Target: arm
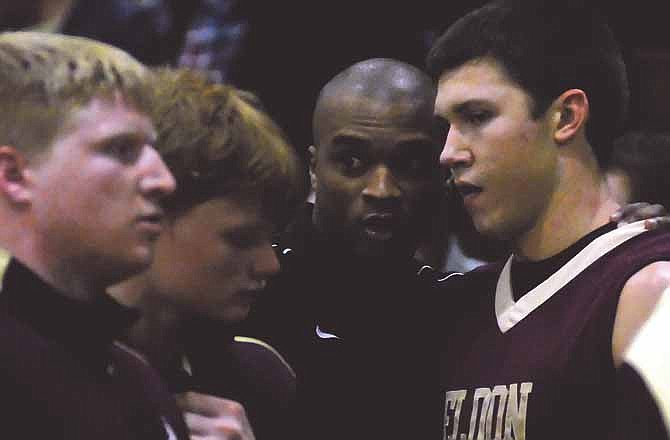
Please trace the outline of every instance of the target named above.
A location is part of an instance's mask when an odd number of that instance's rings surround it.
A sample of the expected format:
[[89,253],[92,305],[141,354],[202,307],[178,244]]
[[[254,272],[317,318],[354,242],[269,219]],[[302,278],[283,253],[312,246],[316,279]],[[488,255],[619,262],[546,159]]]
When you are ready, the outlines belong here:
[[[182,410],[193,440],[200,439],[227,439],[252,440],[256,437],[284,439],[294,438],[297,425],[295,411],[295,375],[283,359],[272,347],[256,339],[236,336],[229,348],[229,356],[225,358],[226,365],[216,363],[200,370],[199,385],[202,392],[189,392],[177,396],[177,400]],[[237,387],[236,402],[227,398],[229,393],[220,374],[221,366],[227,373],[226,380],[245,384]]]
[[617,370],[616,385],[617,395],[616,399],[617,410],[615,420],[614,439],[626,439],[667,440],[670,435],[670,366],[670,345],[666,342],[670,333],[670,288],[665,290],[650,316],[635,337],[626,351],[623,365]]
[[670,284],[670,261],[660,261],[648,265],[629,278],[622,291],[616,313],[612,341],[612,352],[615,366],[620,367],[623,361],[625,352],[638,331],[647,320],[661,297],[663,292]]

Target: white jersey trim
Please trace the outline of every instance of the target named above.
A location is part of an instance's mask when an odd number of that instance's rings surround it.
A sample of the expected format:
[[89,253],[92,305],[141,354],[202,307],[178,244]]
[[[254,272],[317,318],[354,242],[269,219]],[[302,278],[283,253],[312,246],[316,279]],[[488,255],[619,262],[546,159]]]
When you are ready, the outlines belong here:
[[512,292],[511,281],[511,266],[515,255],[511,255],[504,266],[498,279],[495,295],[495,313],[500,330],[504,334],[535,310],[589,266],[604,255],[625,242],[646,231],[643,220],[618,228],[595,239],[557,271],[544,281],[515,302]]
[[641,328],[624,355],[625,362],[635,369],[646,384],[648,389],[656,402],[666,427],[667,431],[670,435],[670,345],[667,340],[670,330],[670,288],[667,288],[663,293],[652,314]]
[[294,378],[296,377],[296,373],[294,371],[292,367],[286,359],[281,355],[279,351],[265,341],[251,337],[241,336],[235,336],[233,340],[237,343],[246,343],[260,346],[273,354],[285,367]]

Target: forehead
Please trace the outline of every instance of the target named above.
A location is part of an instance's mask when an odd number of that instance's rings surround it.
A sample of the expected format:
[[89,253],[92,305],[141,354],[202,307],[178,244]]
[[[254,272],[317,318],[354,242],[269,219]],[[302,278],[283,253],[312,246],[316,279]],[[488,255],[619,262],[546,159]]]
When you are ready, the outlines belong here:
[[199,227],[207,226],[215,228],[224,228],[247,227],[251,226],[260,227],[266,226],[270,222],[265,220],[261,204],[260,198],[253,195],[238,196],[225,196],[212,198],[197,205],[182,215],[181,220],[197,223]]
[[356,133],[370,137],[374,140],[378,138],[394,138],[405,136],[420,136],[431,137],[433,133],[433,102],[418,99],[414,100],[407,99],[390,101],[361,96],[341,96],[328,102],[319,136],[319,142],[327,143],[334,137],[343,132]]
[[490,58],[481,58],[466,63],[456,68],[445,71],[440,77],[438,83],[438,92],[435,105],[435,113],[439,115],[447,115],[457,110],[458,106],[474,102],[491,103],[504,103],[513,97],[517,98],[521,95],[528,96],[522,88],[510,79],[501,64]]
[[66,119],[60,138],[70,138],[75,137],[84,142],[89,141],[94,142],[101,139],[127,134],[145,137],[149,143],[156,137],[155,130],[149,116],[135,109],[118,93],[110,97],[95,97],[90,101],[79,108],[75,108]]

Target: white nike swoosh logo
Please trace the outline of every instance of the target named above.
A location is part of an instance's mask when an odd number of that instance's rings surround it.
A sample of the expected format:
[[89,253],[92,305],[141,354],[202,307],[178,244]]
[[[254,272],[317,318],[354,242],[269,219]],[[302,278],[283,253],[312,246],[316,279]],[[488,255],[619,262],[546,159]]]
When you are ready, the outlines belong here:
[[341,338],[333,334],[325,332],[321,330],[318,324],[316,326],[316,335],[321,339],[341,339]]

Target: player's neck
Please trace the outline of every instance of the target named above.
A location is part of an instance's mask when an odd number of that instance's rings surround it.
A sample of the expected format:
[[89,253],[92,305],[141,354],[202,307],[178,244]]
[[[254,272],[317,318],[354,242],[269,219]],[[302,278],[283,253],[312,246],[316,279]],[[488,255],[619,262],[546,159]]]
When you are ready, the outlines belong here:
[[[146,355],[152,365],[159,369],[167,368],[173,360],[179,358],[183,353],[183,348],[180,343],[179,332],[181,317],[176,307],[160,299],[160,296],[151,293],[147,284],[143,284],[142,273],[139,278],[135,276],[136,284],[126,282],[114,287],[115,291],[110,292],[116,299],[123,303],[140,309],[142,313],[141,317],[128,331],[126,338],[130,345]],[[138,295],[137,290],[142,290]],[[133,302],[129,303],[131,297]]]
[[15,258],[23,264],[47,284],[64,296],[77,301],[88,302],[93,301],[98,297],[103,294],[105,286],[104,280],[97,276],[91,270],[90,274],[82,269],[86,266],[80,261],[73,261],[52,250],[46,246],[43,239],[28,229],[19,229],[24,232],[19,239],[10,241],[5,249]]
[[535,261],[545,259],[557,254],[576,242],[581,238],[596,229],[608,223],[610,216],[620,207],[610,195],[605,183],[597,169],[597,165],[586,166],[581,165],[563,170],[556,189],[550,197],[546,208],[537,219],[533,226],[516,241],[516,253],[524,258]]

